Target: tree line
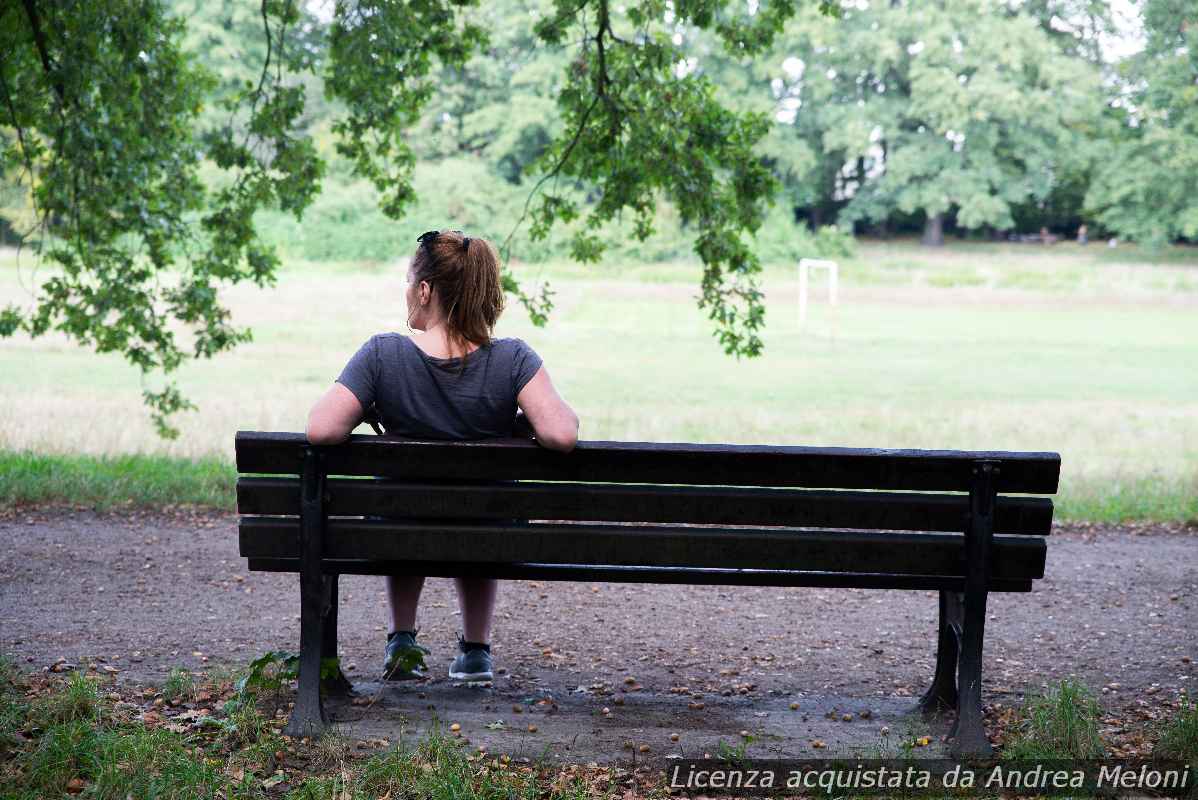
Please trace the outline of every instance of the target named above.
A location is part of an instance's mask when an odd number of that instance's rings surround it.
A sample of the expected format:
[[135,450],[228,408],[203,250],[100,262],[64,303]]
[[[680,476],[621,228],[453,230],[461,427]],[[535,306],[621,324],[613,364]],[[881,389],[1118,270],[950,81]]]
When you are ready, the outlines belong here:
[[[1045,228],[1071,234],[1078,226],[1151,244],[1198,238],[1198,14],[1189,0],[1140,0],[1141,47],[1118,59],[1108,49],[1122,34],[1106,0],[345,0],[325,6],[288,0],[15,0],[0,6],[0,232],[54,266],[32,306],[0,309],[0,336],[60,330],[101,352],[120,352],[144,373],[172,372],[187,358],[211,357],[250,337],[219,302],[219,288],[242,280],[269,286],[284,255],[324,257],[332,246],[368,257],[393,257],[409,249],[413,232],[438,224],[470,225],[503,242],[505,257],[598,260],[606,253],[694,257],[700,264],[700,302],[725,353],[758,355],[765,310],[757,280],[762,258],[789,257],[797,247],[841,247],[829,229],[884,235],[918,229],[934,244],[949,230],[978,237]],[[144,394],[164,434],[171,414],[191,405],[172,382]],[[508,273],[504,285],[540,323],[553,305],[547,292],[528,291]]]
[[[1147,0],[1136,5],[1137,19],[1119,24],[1108,0],[988,0],[863,2],[799,6],[767,47],[748,55],[724,48],[712,28],[672,17],[673,3],[662,3],[663,32],[678,49],[674,73],[707,77],[718,103],[743,115],[755,114],[769,122],[754,151],[777,182],[778,220],[880,236],[917,232],[929,243],[940,243],[946,231],[977,239],[1047,231],[1072,238],[1084,224],[1092,236],[1115,236],[1152,245],[1198,239],[1196,111],[1198,96],[1198,12],[1181,0]],[[481,170],[471,181],[510,206],[539,178],[544,156],[566,127],[557,102],[575,54],[569,47],[544,47],[533,27],[555,8],[543,0],[497,0],[471,10],[470,20],[488,33],[488,43],[463,64],[441,66],[435,88],[406,138],[417,165],[477,162]],[[209,70],[232,83],[251,80],[262,57],[262,30],[253,5],[179,0],[172,9],[189,22],[187,46]],[[314,85],[309,87],[306,125],[337,171],[327,120],[335,113]],[[525,242],[521,255],[535,261],[569,249],[570,238],[549,233],[550,243]],[[690,247],[682,235],[648,257],[684,256]],[[625,227],[597,234],[605,249],[618,248],[631,231]],[[303,24],[316,49],[328,26],[309,13]],[[580,209],[596,204],[597,188],[578,180]],[[514,228],[518,215],[500,210],[499,218]],[[344,163],[327,183],[345,183]],[[653,218],[669,217],[659,197]],[[586,257],[587,244],[575,242],[575,255]]]

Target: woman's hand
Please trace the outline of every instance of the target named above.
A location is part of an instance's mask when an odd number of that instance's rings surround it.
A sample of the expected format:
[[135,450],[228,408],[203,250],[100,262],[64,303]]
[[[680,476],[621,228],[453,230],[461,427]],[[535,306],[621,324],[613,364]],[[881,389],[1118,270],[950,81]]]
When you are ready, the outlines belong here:
[[306,428],[306,434],[309,442],[318,445],[336,444],[345,441],[352,430],[360,424],[363,418],[363,409],[358,399],[350,390],[340,383],[335,383],[317,402],[310,411]]

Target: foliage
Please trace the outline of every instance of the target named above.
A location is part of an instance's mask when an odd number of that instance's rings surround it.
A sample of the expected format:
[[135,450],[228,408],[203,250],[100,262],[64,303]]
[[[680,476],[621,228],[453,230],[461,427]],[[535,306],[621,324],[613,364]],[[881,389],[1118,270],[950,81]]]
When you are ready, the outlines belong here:
[[234,687],[238,695],[243,697],[252,696],[259,692],[276,692],[280,690],[284,682],[298,677],[299,655],[285,651],[268,651],[250,663],[245,674],[235,682]]
[[[517,224],[523,199],[530,187],[526,184],[514,185],[493,171],[482,158],[457,154],[432,162],[419,162],[412,177],[417,196],[408,218],[391,224],[372,201],[373,188],[361,181],[330,180],[301,223],[275,211],[263,216],[264,239],[277,246],[283,257],[316,261],[359,261],[392,262],[405,256],[418,235],[428,228],[429,220],[446,220],[454,226],[501,242]],[[594,230],[606,253],[606,266],[670,262],[694,262],[694,231],[683,228],[673,204],[657,203],[653,234],[638,241],[632,220],[615,220]],[[788,207],[780,203],[769,210],[750,242],[763,264],[791,261],[800,256],[844,256],[853,249],[851,235],[827,226],[815,234],[796,224]],[[585,228],[585,221],[578,220],[554,227],[543,240],[531,241],[516,234],[511,247],[521,263],[560,262],[574,233]]]
[[1144,17],[1147,47],[1120,66],[1125,95],[1116,101],[1129,110],[1121,134],[1106,141],[1100,167],[1087,195],[1087,202],[1104,226],[1125,237],[1158,246],[1179,237],[1198,240],[1198,11],[1189,0],[1145,0]]
[[801,151],[816,154],[793,166],[796,180],[816,187],[839,207],[842,223],[885,222],[895,215],[920,213],[937,226],[951,212],[961,228],[1011,228],[1013,205],[1046,198],[1075,158],[1081,134],[1098,107],[1097,71],[1084,61],[1066,56],[1031,15],[1014,13],[988,0],[947,3],[913,0],[848,9],[836,22],[812,13],[800,15],[779,39],[776,60],[790,68],[774,79],[779,104],[793,115],[792,136]]
[[[169,380],[142,393],[162,436],[178,435],[168,421],[173,413],[194,407],[169,378],[187,358],[209,358],[250,338],[219,300],[220,287],[248,280],[262,287],[273,282],[279,257],[260,235],[256,215],[271,208],[299,219],[320,191],[328,167],[308,115],[311,77],[320,76],[327,103],[319,109],[350,176],[370,181],[386,218],[399,219],[415,199],[410,131],[437,92],[441,69],[463,73],[490,37],[473,16],[474,0],[340,0],[327,26],[293,0],[261,0],[257,21],[235,3],[203,4],[178,0],[177,11],[193,13],[194,27],[157,0],[29,1],[0,7],[2,143],[0,174],[29,188],[38,230],[22,232],[57,271],[41,285],[34,309],[12,305],[0,312],[0,334],[62,332],[99,352],[120,352],[147,377],[165,374]],[[630,212],[638,242],[651,235],[658,199],[673,203],[682,226],[695,229],[694,249],[704,266],[701,300],[727,353],[758,355],[764,311],[756,279],[760,261],[743,237],[757,230],[776,182],[755,149],[770,125],[764,115],[731,111],[718,102],[708,77],[682,67],[686,55],[669,34],[678,25],[711,29],[727,47],[749,55],[767,47],[795,5],[770,1],[751,14],[730,0],[703,0],[678,6],[655,0],[615,7],[606,0],[556,0],[535,19],[526,13],[518,35],[502,34],[508,50],[570,49],[556,98],[560,124],[523,124],[500,133],[493,104],[458,102],[443,114],[458,126],[460,141],[490,137],[509,180],[540,173],[524,204],[533,240],[544,239],[556,224],[585,219],[569,236],[570,252],[581,261],[596,261],[606,247],[596,230]],[[541,323],[551,305],[549,294],[527,295],[509,273],[503,283]],[[187,48],[225,54],[225,69],[208,69]],[[523,65],[544,71],[548,61],[525,58]],[[249,31],[260,24],[260,39],[247,46]]]
[[1097,702],[1086,686],[1076,679],[1068,678],[1042,693],[1030,695],[1025,701],[1017,734],[1003,749],[1003,758],[1009,760],[1086,759],[1103,757],[1104,749],[1099,733],[1101,710]]
[[723,738],[717,739],[715,758],[736,764],[745,761],[748,746],[757,738],[750,735],[745,735],[740,738],[736,745],[729,745]]
[[[0,157],[2,171],[20,170],[30,187],[42,235],[34,244],[59,270],[41,285],[38,305],[28,313],[13,305],[0,314],[0,336],[23,329],[35,337],[56,329],[101,352],[120,352],[144,374],[174,372],[187,357],[208,358],[249,338],[248,331],[234,327],[217,296],[218,284],[248,280],[264,286],[272,281],[278,259],[257,238],[252,215],[268,203],[298,215],[311,201],[323,171],[308,139],[295,133],[293,124],[303,109],[302,98],[269,66],[307,67],[304,56],[283,52],[281,30],[299,18],[290,3],[269,2],[261,9],[269,53],[258,85],[249,84],[225,104],[229,112],[244,111],[219,129],[201,135],[195,124],[214,81],[185,55],[179,44],[185,25],[152,0],[43,3],[31,2],[0,7],[0,45],[7,54],[0,71],[3,124],[15,132]],[[176,435],[167,417],[192,405],[170,381],[159,389],[142,392],[162,436]],[[221,170],[221,181],[203,180],[201,156]],[[191,341],[184,344],[170,320],[182,325]]]
[[[245,674],[236,681],[234,687],[237,694],[236,702],[249,702],[263,694],[277,695],[284,689],[286,682],[298,679],[299,675],[300,655],[286,651],[268,651],[250,663]],[[335,656],[321,659],[320,672],[321,681],[335,679],[340,673],[340,661]]]

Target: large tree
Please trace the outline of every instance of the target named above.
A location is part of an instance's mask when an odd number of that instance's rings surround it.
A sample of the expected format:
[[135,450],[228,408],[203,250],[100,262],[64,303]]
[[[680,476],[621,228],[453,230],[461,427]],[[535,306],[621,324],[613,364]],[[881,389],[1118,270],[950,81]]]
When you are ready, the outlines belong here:
[[[226,1],[230,14],[218,25],[197,10],[194,29],[160,0],[22,0],[0,4],[0,141],[4,146],[0,170],[30,189],[38,225],[28,237],[40,256],[57,267],[30,309],[13,305],[0,312],[0,336],[58,330],[101,352],[120,352],[144,373],[172,373],[187,358],[212,356],[250,337],[217,299],[221,286],[248,280],[264,286],[273,282],[279,259],[255,226],[255,214],[266,207],[301,215],[320,190],[327,166],[314,145],[305,113],[313,81],[323,84],[340,157],[378,189],[383,212],[398,219],[413,200],[412,175],[416,155],[410,132],[430,103],[457,104],[458,138],[504,139],[513,175],[538,175],[528,207],[530,235],[543,238],[556,223],[581,220],[569,243],[574,258],[596,260],[604,248],[596,231],[628,209],[640,236],[650,235],[658,200],[667,199],[696,231],[695,249],[703,264],[701,306],[707,310],[726,353],[759,354],[764,309],[756,278],[760,263],[745,240],[758,228],[776,182],[755,148],[769,129],[768,117],[722,106],[706,75],[678,68],[687,55],[671,34],[681,24],[715,32],[722,46],[744,56],[763,51],[794,9],[794,2],[636,0],[617,5],[605,0],[554,0],[520,32],[498,32],[567,53],[556,99],[558,122],[547,141],[526,116],[515,131],[499,131],[492,109],[442,90],[442,70],[463,70],[491,38],[474,0],[337,0],[332,21],[324,26],[294,0],[262,0],[247,7]],[[215,75],[188,54],[185,45],[228,46],[234,31],[252,23],[260,29],[260,44],[243,54],[254,70]],[[191,405],[169,379],[163,388],[144,392],[161,432],[170,435],[169,415]],[[505,282],[539,321],[547,309],[547,296],[527,297],[509,274]]]
[[1157,246],[1179,237],[1198,239],[1198,7],[1190,0],[1148,0],[1144,3],[1145,49],[1120,65],[1126,93],[1118,101],[1126,112],[1127,126],[1106,142],[1100,167],[1087,195],[1087,203],[1103,226],[1130,239]]
[[840,220],[884,222],[897,214],[921,214],[926,218],[925,242],[941,244],[945,217],[951,213],[961,228],[1010,228],[1012,205],[1046,197],[1075,159],[1078,145],[1100,106],[1096,68],[1090,61],[1068,54],[1032,15],[990,0],[896,0],[848,9],[835,23],[816,15],[801,14],[778,41],[774,61],[783,65],[775,83],[780,99],[792,105],[794,135],[802,145],[821,154],[804,179],[842,206]]

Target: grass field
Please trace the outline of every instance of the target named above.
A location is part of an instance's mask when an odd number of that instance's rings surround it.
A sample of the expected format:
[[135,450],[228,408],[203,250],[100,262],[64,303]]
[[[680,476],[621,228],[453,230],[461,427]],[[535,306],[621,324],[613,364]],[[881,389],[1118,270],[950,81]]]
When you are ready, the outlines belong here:
[[[1097,519],[1198,519],[1198,251],[1178,249],[1151,256],[1126,247],[957,244],[935,251],[899,242],[865,244],[841,265],[841,306],[829,309],[817,280],[806,328],[797,325],[795,267],[773,264],[764,273],[768,307],[764,356],[737,361],[722,354],[694,300],[700,268],[693,264],[516,266],[525,280],[549,279],[558,304],[546,329],[532,327],[518,307],[510,308],[497,333],[525,338],[541,353],[559,389],[581,414],[583,438],[636,440],[945,448],[1057,450],[1064,459],[1059,505],[1065,517]],[[0,343],[0,451],[46,454],[143,454],[228,459],[237,429],[302,430],[307,410],[361,343],[376,331],[404,330],[402,268],[395,265],[293,263],[271,291],[238,286],[225,294],[237,321],[254,328],[254,342],[212,361],[190,365],[179,374],[182,388],[201,408],[178,419],[182,434],[175,442],[158,441],[141,403],[138,373],[116,356],[98,356],[57,336]],[[31,260],[0,253],[0,304],[30,302]]]

